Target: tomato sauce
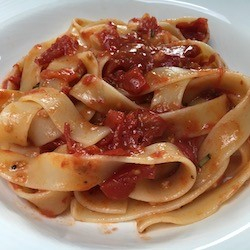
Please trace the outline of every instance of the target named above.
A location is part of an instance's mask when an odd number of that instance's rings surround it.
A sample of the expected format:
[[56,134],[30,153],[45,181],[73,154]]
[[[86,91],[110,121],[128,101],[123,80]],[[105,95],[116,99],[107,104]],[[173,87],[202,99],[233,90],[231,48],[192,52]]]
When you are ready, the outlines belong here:
[[106,50],[110,52],[114,52],[122,46],[122,40],[120,37],[119,33],[118,33],[116,25],[114,25],[111,21],[108,25],[108,29],[105,29],[97,34],[97,36],[101,44],[102,48],[102,49]]
[[175,46],[171,46],[167,45],[169,46],[162,46],[158,47],[155,55],[154,56],[154,68],[168,66],[168,67],[175,66],[175,67],[198,69],[202,63],[200,58],[197,57],[201,54],[201,48],[196,45],[187,45]]
[[[158,24],[156,18],[146,15],[141,18],[137,18],[131,19],[131,21],[137,23],[137,28],[133,31],[125,35],[120,35],[115,24],[110,22],[107,28],[97,34],[97,36],[103,50],[112,54],[109,60],[105,65],[103,71],[103,76],[106,81],[113,86],[125,90],[130,96],[139,96],[145,92],[149,87],[145,79],[144,75],[154,68],[168,66],[168,67],[172,66],[190,69],[199,69],[214,62],[214,57],[206,58],[201,57],[201,48],[197,45],[179,45],[169,44],[153,45],[152,39],[162,32],[162,28]],[[192,22],[181,22],[176,25],[187,39],[204,40],[208,33],[207,19],[203,18],[199,18]]]
[[203,63],[199,57],[201,50],[197,45],[189,45],[175,46],[167,45],[155,47],[149,46],[142,44],[133,44],[127,44],[114,54],[106,64],[103,70],[104,79],[112,85],[126,90],[129,94],[138,96],[149,87],[145,79],[144,75],[154,68],[166,66],[173,66],[185,68],[191,68],[198,69]]
[[[215,54],[206,59],[201,57],[201,48],[197,45],[178,45],[178,43],[164,44],[154,43],[153,40],[164,31],[158,24],[156,18],[146,15],[142,18],[134,18],[130,21],[137,23],[136,29],[125,35],[119,33],[116,25],[111,22],[107,24],[106,28],[97,34],[101,52],[95,56],[108,54],[110,57],[103,69],[102,75],[109,84],[128,93],[129,98],[140,104],[150,103],[154,92],[144,95],[149,88],[145,75],[153,69],[158,67],[173,66],[190,69],[197,69],[214,63],[216,59]],[[59,138],[40,147],[40,153],[52,152],[61,145],[66,145],[67,153],[79,156],[86,155],[129,156],[143,151],[145,147],[160,141],[166,141],[166,134],[173,136],[172,128],[156,112],[160,113],[178,109],[173,106],[157,106],[154,111],[142,108],[127,113],[110,109],[105,118],[100,116],[99,125],[109,126],[111,133],[94,145],[87,147],[83,146],[72,138],[72,131],[69,123],[65,123],[63,135]],[[81,61],[77,69],[65,68],[55,71],[46,68],[53,60],[65,56],[75,55],[80,46],[75,38],[64,34],[34,61],[43,69],[40,75],[42,79],[51,79],[56,78],[67,83],[61,90],[71,98],[69,93],[73,84],[79,81],[87,70]],[[99,186],[102,191],[109,199],[126,199],[134,189],[138,181],[145,179],[155,179],[156,169],[155,165],[124,164]],[[181,22],[176,25],[186,39],[190,39],[202,41],[206,39],[208,35],[207,19],[199,18],[192,22]],[[180,151],[196,165],[198,165],[197,154],[203,137],[197,138],[175,138],[173,143],[178,147]],[[21,71],[19,67],[15,73],[6,80],[14,85],[14,89],[20,89]],[[199,98],[207,100],[213,99],[221,94],[218,90],[210,90],[200,94]],[[84,78],[82,84],[90,86],[96,76],[90,75]],[[160,158],[165,152],[159,151],[150,155],[154,158]],[[43,214],[53,217],[53,211],[41,210]],[[196,130],[195,124],[190,124],[190,130]],[[41,90],[37,89],[26,93],[34,93]],[[67,203],[68,198],[64,198],[61,203]],[[155,84],[163,79],[155,78]],[[205,129],[214,124],[205,124]],[[7,82],[3,85],[8,87]]]
[[126,151],[129,155],[138,152],[147,146],[153,143],[162,138],[166,129],[166,124],[164,120],[159,116],[153,112],[145,109],[139,109],[129,113],[125,115],[118,111],[110,110],[107,115],[107,117],[103,123],[108,126],[113,130],[110,134],[99,142],[96,145],[104,151],[118,149],[122,149]]
[[130,164],[125,164],[119,168],[112,176],[103,182],[100,186],[100,188],[105,195],[109,198],[114,200],[125,199],[126,199],[129,195],[134,189],[138,181],[144,179],[154,179],[156,174],[156,168],[153,166],[148,165]]
[[146,15],[140,19],[134,19],[132,20],[138,22],[138,26],[136,31],[133,31],[125,35],[120,36],[117,30],[117,28],[115,24],[111,22],[108,25],[107,29],[105,29],[97,34],[97,37],[101,45],[101,48],[112,53],[112,52],[116,52],[118,50],[123,46],[129,43],[138,43],[142,42],[147,44],[149,39],[154,37],[157,34],[162,31],[162,28],[159,26],[155,17],[151,17],[147,15]]
[[125,90],[129,93],[133,95],[138,95],[149,88],[149,86],[146,81],[140,69],[136,67],[120,75],[119,80],[119,87],[120,87]]
[[161,32],[162,30],[163,29],[159,26],[155,17],[151,17],[147,15],[145,16],[139,20],[139,24],[137,30],[138,33],[141,34],[145,34],[149,37],[147,38],[153,38],[156,34]]
[[43,70],[40,75],[42,79],[51,79],[56,78],[64,81],[69,83],[70,82],[75,81],[79,79],[79,75],[72,69],[69,69],[65,68],[67,69],[62,69],[58,71],[56,71],[48,69]]
[[138,68],[144,73],[152,69],[153,67],[153,63],[152,48],[141,43],[129,43],[119,49],[119,51],[112,56],[105,66],[104,72],[104,76],[108,76],[112,73],[115,81],[115,77],[121,72],[125,72],[131,69],[136,67]]
[[[174,66],[185,68],[199,68],[204,64],[203,60],[200,56],[201,50],[198,45],[190,45],[166,44],[154,46],[150,43],[150,39],[156,36],[162,32],[162,28],[158,24],[156,18],[147,15],[138,19],[135,18],[130,21],[137,23],[136,29],[125,35],[120,35],[117,27],[113,22],[108,23],[106,28],[97,34],[98,39],[102,50],[110,53],[110,59],[105,65],[102,73],[105,80],[113,86],[125,90],[129,95],[132,100],[138,103],[150,103],[152,95],[144,95],[144,93],[149,87],[145,77],[148,72],[157,67]],[[41,151],[50,151],[63,144],[67,145],[68,153],[77,154],[129,155],[141,151],[145,147],[162,139],[168,129],[165,121],[155,112],[145,109],[139,109],[128,113],[118,111],[110,110],[105,118],[101,118],[99,125],[104,125],[111,128],[111,133],[104,138],[95,145],[85,148],[71,138],[71,132],[69,123],[65,123],[64,131],[64,135],[60,138],[44,146]],[[77,50],[79,46],[78,42],[70,36],[64,35],[56,40],[56,42],[39,57],[35,61],[40,65],[46,65],[53,60],[64,55],[73,55]],[[207,19],[201,18],[189,23],[183,22],[176,25],[181,31],[186,38],[201,40],[207,33]],[[79,80],[79,73],[64,69],[56,72],[48,70],[43,70],[42,76],[49,78],[58,78],[68,82]],[[180,139],[175,142],[188,156],[194,162],[196,162],[196,149],[193,142]],[[93,77],[92,75],[84,79],[83,84],[88,85],[92,83]],[[169,111],[169,107],[157,107],[159,108],[155,111],[159,113]],[[66,87],[63,91],[68,94],[71,89]],[[211,98],[210,93],[206,93],[206,100]],[[207,59],[213,61],[214,57]],[[213,96],[218,92],[211,94]]]
[[65,123],[64,126],[64,131],[63,135],[59,138],[53,141],[48,143],[41,147],[40,146],[40,151],[44,153],[45,152],[49,152],[54,151],[58,146],[65,145],[65,143],[67,147],[67,151],[69,154],[82,155],[88,155],[101,154],[102,152],[96,145],[92,145],[87,147],[82,146],[82,145],[74,140],[71,136],[71,130],[70,125],[69,123]]
[[91,84],[96,78],[94,75],[89,75],[85,76],[82,82],[82,84],[87,86]]
[[208,26],[207,19],[205,18],[199,18],[195,20],[189,23],[190,22],[181,22],[176,25],[176,27],[180,29],[181,32],[186,39],[190,39],[195,40],[202,41],[207,37],[208,33]]
[[[157,35],[161,34],[162,29],[158,24],[156,18],[145,15],[143,18],[130,20],[138,24],[136,29],[125,35],[120,35],[117,26],[111,22],[107,24],[106,28],[97,34],[97,38],[100,44],[101,51],[99,57],[103,53],[107,53],[111,56],[105,65],[102,72],[104,80],[116,88],[125,90],[129,95],[130,99],[140,104],[150,103],[152,98],[152,93],[144,95],[149,86],[146,80],[145,75],[154,68],[168,66],[173,66],[190,69],[198,69],[205,65],[214,62],[215,58],[214,56],[205,59],[200,56],[202,52],[198,45],[178,45],[177,43],[156,45],[151,42]],[[41,147],[41,152],[53,151],[58,146],[65,144],[69,154],[82,155],[92,155],[97,154],[111,156],[129,156],[143,151],[145,147],[162,140],[168,135],[172,134],[170,126],[156,112],[165,112],[171,110],[172,107],[158,107],[156,111],[141,108],[127,113],[115,110],[111,110],[103,117],[99,117],[98,124],[107,126],[112,130],[106,137],[94,145],[85,148],[71,137],[71,130],[69,122],[64,124],[64,132],[62,137]],[[156,169],[154,166],[134,164],[124,164],[99,186],[102,191],[109,199],[126,199],[134,189],[137,182],[143,179],[155,179]],[[45,66],[53,60],[64,55],[73,55],[79,47],[78,43],[72,38],[67,35],[57,39],[55,43],[36,60],[39,65]],[[207,20],[202,17],[190,23],[183,22],[176,25],[180,30],[185,38],[189,39],[204,40],[208,33]],[[198,151],[202,138],[176,138],[173,143],[196,165],[198,165],[197,158]],[[43,75],[48,78],[58,78],[68,82],[79,80],[79,76],[74,72],[62,70],[57,72],[43,70]],[[201,97],[209,100],[220,93],[207,92]],[[92,83],[95,76],[91,75],[84,78],[83,84],[88,85]],[[151,155],[156,158],[162,156],[162,152],[157,152]]]
[[63,36],[56,39],[55,43],[52,44],[50,48],[49,48],[45,51],[37,58],[35,60],[36,63],[41,66],[45,67],[52,61],[57,58],[59,58],[65,55],[74,55],[78,49],[79,47],[78,41],[74,38],[67,35],[63,35]]

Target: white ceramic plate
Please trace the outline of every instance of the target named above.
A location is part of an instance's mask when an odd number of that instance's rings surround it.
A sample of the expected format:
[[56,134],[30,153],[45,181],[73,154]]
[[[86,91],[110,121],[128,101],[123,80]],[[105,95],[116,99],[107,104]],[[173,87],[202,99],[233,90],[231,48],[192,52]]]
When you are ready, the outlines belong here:
[[[188,226],[170,226],[158,227],[142,236],[138,235],[134,223],[127,223],[108,225],[100,225],[85,223],[75,223],[69,218],[46,219],[35,212],[25,203],[13,195],[5,182],[0,180],[0,239],[1,249],[121,249],[125,248],[136,249],[233,249],[250,249],[250,243],[248,239],[250,232],[250,197],[249,182],[238,195],[228,202],[217,213],[202,221]],[[16,61],[26,54],[33,45],[40,42],[59,35],[67,29],[73,17],[82,17],[92,19],[98,19],[108,17],[115,17],[125,20],[135,17],[140,17],[143,13],[147,12],[161,19],[166,18],[186,16],[203,16],[208,18],[211,32],[211,45],[218,51],[228,64],[230,68],[250,75],[250,56],[249,52],[250,34],[248,29],[250,22],[247,12],[250,8],[249,2],[241,0],[235,1],[206,1],[191,0],[186,3],[178,1],[136,1],[126,0],[122,1],[102,0],[62,1],[54,0],[34,1],[30,0],[22,1],[0,1],[0,81]],[[234,15],[236,7],[238,15]],[[204,4],[202,7],[194,4]]]

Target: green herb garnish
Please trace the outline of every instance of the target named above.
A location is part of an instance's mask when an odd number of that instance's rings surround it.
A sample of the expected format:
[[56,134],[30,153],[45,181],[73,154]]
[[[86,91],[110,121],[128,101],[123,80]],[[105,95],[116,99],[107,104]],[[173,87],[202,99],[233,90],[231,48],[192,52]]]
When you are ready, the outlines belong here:
[[211,155],[209,154],[207,154],[204,158],[200,160],[199,165],[198,163],[199,167],[205,166],[204,165],[211,159]]

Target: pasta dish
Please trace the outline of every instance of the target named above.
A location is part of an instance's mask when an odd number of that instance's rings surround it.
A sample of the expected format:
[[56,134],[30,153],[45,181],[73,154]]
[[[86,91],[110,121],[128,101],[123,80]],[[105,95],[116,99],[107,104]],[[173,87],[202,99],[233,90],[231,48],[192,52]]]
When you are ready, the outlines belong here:
[[160,20],[145,13],[141,18],[133,18],[126,23],[116,19],[104,19],[97,21],[75,18],[65,33],[52,40],[36,44],[25,57],[15,64],[2,83],[0,94],[0,176],[5,179],[16,194],[35,206],[43,214],[52,218],[69,210],[75,220],[98,223],[112,223],[130,221],[136,221],[138,232],[142,232],[152,225],[160,223],[187,224],[202,220],[217,211],[222,204],[236,194],[250,177],[250,79],[246,76],[228,69],[220,55],[208,44],[210,35],[207,19],[188,17]]

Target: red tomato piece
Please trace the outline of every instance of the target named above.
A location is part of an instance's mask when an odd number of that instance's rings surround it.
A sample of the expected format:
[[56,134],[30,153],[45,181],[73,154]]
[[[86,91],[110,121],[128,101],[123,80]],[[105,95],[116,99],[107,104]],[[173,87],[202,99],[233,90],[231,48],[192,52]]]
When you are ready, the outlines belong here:
[[87,71],[85,65],[81,62],[79,60],[79,64],[77,68],[76,69],[70,68],[63,68],[59,70],[55,70],[47,69],[42,70],[40,77],[44,80],[51,79],[55,79],[53,78],[59,79],[67,83],[70,83],[71,86],[80,80],[80,79]]
[[177,46],[163,45],[155,47],[146,45],[141,43],[134,43],[130,44],[127,44],[120,48],[110,59],[106,64],[103,71],[104,79],[112,85],[116,87],[119,87],[125,90],[132,95],[136,96],[140,95],[149,87],[143,75],[154,68],[167,66],[169,67],[173,66],[185,68],[193,68],[198,69],[204,64],[203,59],[205,58],[198,56],[202,53],[200,47],[196,45],[187,45]]
[[142,91],[148,88],[148,84],[147,84],[143,74],[147,72],[153,68],[153,59],[152,52],[150,47],[143,44],[128,44],[120,48],[110,59],[106,64],[103,71],[104,79],[112,85],[119,87],[125,90],[129,93],[133,95],[141,95]]
[[201,65],[201,60],[198,56],[201,52],[201,48],[196,45],[171,46],[167,45],[168,46],[158,46],[156,52],[154,56],[154,67],[173,66],[185,68],[199,68]]
[[119,49],[119,51],[118,51],[113,55],[105,66],[104,72],[104,76],[110,76],[112,73],[115,77],[115,73],[119,70],[126,72],[133,68],[137,68],[141,69],[143,73],[147,72],[153,68],[153,58],[151,54],[151,52],[152,52],[150,47],[140,43],[133,43],[131,44],[127,44]]
[[181,22],[176,25],[176,27],[180,29],[181,32],[186,39],[189,39],[203,41],[207,35],[208,33],[208,23],[206,18],[199,18],[194,21],[189,23],[187,22]]
[[123,123],[125,116],[126,115],[122,112],[121,111],[109,110],[109,112],[108,112],[105,120],[104,123],[105,126],[109,126],[112,130],[115,130],[119,124]]
[[[120,148],[127,151],[129,153],[138,152],[143,147],[145,147],[155,142],[156,140],[161,138],[164,134],[167,128],[166,122],[158,115],[153,112],[149,110],[143,109],[139,109],[129,113],[123,117],[120,111],[110,111],[107,117],[107,121],[104,121],[104,124],[112,128],[112,132],[98,143],[97,142],[97,146],[101,148],[104,152],[108,150],[112,150]],[[117,115],[117,119],[115,118]]]
[[139,20],[139,24],[137,30],[139,33],[146,34],[150,37],[153,37],[163,29],[158,25],[157,20],[155,17],[151,17],[147,15]]
[[149,86],[146,81],[144,77],[139,68],[135,68],[130,70],[121,76],[120,85],[120,87],[127,91],[129,94],[134,95],[138,95],[149,88]]
[[138,181],[144,179],[155,179],[156,169],[154,166],[147,165],[131,164],[125,164],[116,172],[110,177],[106,180],[99,186],[102,191],[108,198],[116,200],[121,199],[126,199],[129,195],[134,189]]
[[118,33],[116,25],[110,22],[108,28],[103,30],[97,34],[98,39],[103,49],[108,51],[113,52],[120,48],[122,42],[119,33]]
[[67,35],[63,35],[62,37],[57,38],[55,43],[50,46],[52,47],[49,48],[40,55],[40,57],[36,58],[35,61],[38,65],[42,66],[46,66],[52,61],[57,58],[59,58],[65,55],[74,55],[77,50],[79,46],[78,41],[74,38]]

